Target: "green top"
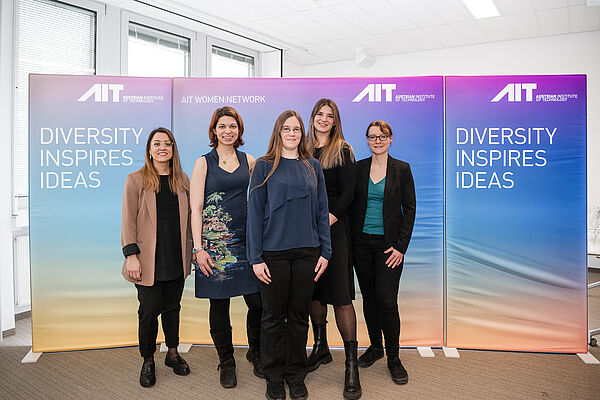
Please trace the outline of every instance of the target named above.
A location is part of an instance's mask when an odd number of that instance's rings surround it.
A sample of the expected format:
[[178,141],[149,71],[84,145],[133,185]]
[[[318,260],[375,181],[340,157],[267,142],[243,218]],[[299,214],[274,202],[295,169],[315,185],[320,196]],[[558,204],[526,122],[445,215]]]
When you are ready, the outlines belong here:
[[369,177],[367,204],[365,218],[363,226],[363,233],[379,235],[384,235],[383,214],[383,206],[385,183],[386,178],[385,177],[376,184]]

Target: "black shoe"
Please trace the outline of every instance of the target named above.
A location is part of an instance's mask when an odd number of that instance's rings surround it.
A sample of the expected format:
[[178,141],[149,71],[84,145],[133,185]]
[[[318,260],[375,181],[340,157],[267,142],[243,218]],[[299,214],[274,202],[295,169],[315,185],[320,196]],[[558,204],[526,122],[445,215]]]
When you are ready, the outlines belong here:
[[311,372],[315,370],[322,364],[327,364],[332,361],[332,357],[328,346],[326,332],[326,324],[318,325],[313,323],[314,343],[312,351],[308,358],[307,363],[308,372]]
[[266,398],[270,400],[282,400],[286,398],[286,394],[283,380],[279,381],[267,381]]
[[392,360],[388,360],[388,367],[390,371],[392,379],[396,384],[406,384],[408,381],[408,375],[406,370],[403,366],[401,362],[398,358]]
[[253,364],[253,371],[254,375],[260,378],[264,378],[264,373],[262,367],[260,351],[259,351],[252,347],[251,346],[246,354],[246,359]]
[[155,365],[154,361],[148,363],[144,362],[141,370],[139,382],[142,387],[150,387],[154,386],[156,382],[155,371]]
[[187,375],[191,372],[189,366],[185,360],[178,354],[174,358],[170,358],[168,353],[165,358],[165,365],[172,368],[175,374],[183,376]]
[[236,371],[236,367],[235,360],[232,358],[224,361],[220,363],[217,369],[220,370],[220,383],[223,388],[234,388],[237,384]]
[[376,361],[384,357],[384,352],[382,347],[376,347],[372,345],[358,358],[358,366],[364,368],[369,367]]
[[290,398],[293,400],[303,400],[307,399],[308,395],[308,392],[306,387],[303,381],[299,382],[291,382],[293,383],[288,382],[288,385],[290,394]]
[[357,348],[358,342],[354,340],[344,342],[346,358],[345,365],[345,376],[343,397],[348,400],[356,400],[361,397],[362,393],[359,377],[357,354]]

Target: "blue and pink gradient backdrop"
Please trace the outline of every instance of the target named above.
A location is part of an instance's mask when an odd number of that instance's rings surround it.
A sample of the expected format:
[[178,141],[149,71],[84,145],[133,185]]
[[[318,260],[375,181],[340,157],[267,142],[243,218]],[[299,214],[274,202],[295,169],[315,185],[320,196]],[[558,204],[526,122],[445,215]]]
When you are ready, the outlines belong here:
[[[562,352],[586,352],[587,333],[586,294],[586,77],[582,75],[561,76],[508,76],[446,77],[446,222],[447,346],[465,348]],[[551,146],[545,134],[540,145],[493,144],[457,145],[456,129],[476,127],[481,131],[485,127],[544,127],[557,129]],[[546,151],[547,166],[539,167],[504,167],[500,164],[492,167],[456,167],[456,149],[466,150],[541,149]],[[509,189],[466,189],[456,187],[456,171],[484,171],[488,173],[513,171],[514,188]],[[514,83],[537,83],[531,101],[526,101],[525,90],[520,102],[509,102],[507,96],[497,102],[490,102],[506,85]],[[575,94],[576,98],[558,102],[538,101],[537,95]]]
[[[31,290],[32,310],[33,350],[40,352],[128,345],[137,343],[137,325],[136,318],[137,302],[135,287],[120,276],[123,262],[120,241],[121,211],[123,187],[126,175],[140,168],[143,163],[146,140],[150,131],[158,126],[171,127],[171,79],[86,76],[30,75],[30,126],[29,153]],[[73,144],[73,132],[68,145],[63,143],[42,145],[41,128],[63,128],[67,135],[69,128],[127,128],[143,129],[137,144],[130,133],[125,144],[120,134],[118,143],[109,145],[97,144]],[[87,159],[78,166],[67,167],[41,166],[41,151],[47,150],[55,152],[67,150],[113,150],[113,157],[123,150],[131,150],[134,162],[128,166],[104,166],[101,161],[91,167]],[[41,174],[49,171],[82,173],[86,175],[91,171],[100,171],[101,186],[97,188],[45,189],[41,188]],[[77,101],[93,84],[124,84],[120,95],[162,96],[162,100],[150,103],[114,102],[94,102],[94,96],[84,102]],[[113,163],[127,162],[119,157]]]
[[[417,216],[412,240],[408,250],[400,288],[399,303],[402,323],[401,346],[441,346],[443,339],[443,98],[442,76],[427,77],[385,78],[239,79],[212,78],[173,79],[173,128],[178,140],[184,170],[190,172],[196,159],[209,151],[208,129],[212,114],[216,108],[228,105],[233,107],[242,115],[245,145],[239,149],[257,157],[264,156],[276,117],[285,109],[293,109],[299,112],[307,129],[313,106],[317,100],[324,97],[333,99],[340,110],[343,132],[347,141],[353,146],[357,160],[371,156],[365,137],[366,128],[372,120],[383,119],[391,124],[394,134],[394,140],[390,151],[392,156],[410,162],[415,181],[417,197]],[[206,326],[207,300],[195,300],[203,309],[193,315],[189,306],[184,313],[183,331],[190,333],[194,330],[194,342],[210,341]],[[391,101],[386,103],[384,91],[380,102],[368,102],[368,96],[358,102],[351,102],[367,85],[372,83],[396,84]],[[265,103],[196,102],[196,96],[264,96]],[[244,320],[245,305],[239,300],[235,306],[239,317],[233,331],[239,343],[245,341]],[[362,304],[357,283],[357,300],[355,304],[359,318],[359,343],[367,345],[368,341],[362,315]],[[403,102],[396,95],[433,95],[421,102]],[[188,279],[185,299],[193,299],[193,279]],[[330,329],[330,340],[336,345],[342,344],[335,329]],[[334,320],[332,311],[328,320]]]
[[[442,77],[295,79],[179,79],[32,75],[30,87],[30,221],[33,333],[34,351],[52,351],[136,344],[137,333],[135,289],[120,276],[122,257],[119,240],[121,199],[125,175],[142,167],[146,135],[157,126],[173,127],[179,144],[184,170],[190,175],[194,161],[209,150],[207,130],[212,111],[226,103],[196,103],[193,96],[265,95],[265,103],[227,103],[238,109],[246,124],[244,151],[258,157],[265,152],[275,117],[286,108],[297,109],[307,125],[313,103],[321,97],[333,98],[340,108],[344,133],[359,160],[369,155],[363,132],[372,119],[386,119],[395,129],[391,155],[411,163],[417,190],[417,220],[401,283],[399,304],[403,323],[401,345],[441,346],[443,339],[443,179],[442,172],[443,148]],[[505,77],[448,77],[446,82],[447,182],[447,344],[454,347],[542,351],[586,351],[585,243],[586,155],[585,76]],[[455,189],[455,171],[505,171],[501,168],[456,167],[456,127],[513,127],[557,127],[554,143],[533,146],[547,151],[547,166],[514,168],[514,189]],[[142,128],[139,144],[128,134],[128,143],[109,144],[41,144],[40,133],[42,128]],[[41,151],[74,150],[131,150],[134,164],[114,166],[41,167]],[[208,343],[207,301],[194,299],[191,278],[184,295],[181,337],[183,342]],[[99,170],[100,188],[41,189],[41,172],[88,172]],[[163,96],[151,103],[77,101],[93,84],[124,84],[121,96]],[[533,102],[489,102],[508,83],[537,82]],[[368,83],[396,83],[391,102],[351,101]],[[237,298],[231,306],[237,344],[244,342],[245,305]],[[577,94],[577,98],[562,102],[537,102],[538,94]],[[403,101],[395,95],[432,95],[421,102]],[[460,146],[465,149],[512,148],[494,145]],[[364,325],[360,324],[361,343],[366,343]],[[191,95],[191,103],[181,101]]]

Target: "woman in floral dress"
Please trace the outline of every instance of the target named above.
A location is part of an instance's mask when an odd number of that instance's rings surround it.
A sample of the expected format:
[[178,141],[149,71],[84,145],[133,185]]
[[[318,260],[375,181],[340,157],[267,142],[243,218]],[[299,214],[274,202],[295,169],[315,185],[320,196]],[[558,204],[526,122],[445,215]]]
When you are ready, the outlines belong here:
[[209,137],[213,150],[197,159],[192,174],[190,196],[192,231],[194,243],[193,255],[196,265],[195,295],[199,298],[206,298],[210,300],[209,322],[211,335],[219,357],[220,383],[225,388],[235,387],[237,383],[229,308],[231,297],[243,295],[248,308],[247,319],[247,332],[249,348],[246,358],[253,363],[255,376],[263,377],[260,356],[260,336],[262,308],[258,282],[246,257],[246,237],[247,191],[250,175],[256,159],[236,149],[242,145],[243,122],[236,110],[230,107],[221,107],[214,112],[209,129]]

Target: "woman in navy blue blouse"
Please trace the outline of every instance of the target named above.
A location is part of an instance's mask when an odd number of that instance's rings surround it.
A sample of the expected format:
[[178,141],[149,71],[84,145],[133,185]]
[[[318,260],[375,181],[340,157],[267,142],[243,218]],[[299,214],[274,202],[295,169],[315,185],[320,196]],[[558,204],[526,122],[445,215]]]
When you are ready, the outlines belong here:
[[306,347],[309,310],[315,283],[326,269],[331,253],[328,201],[323,172],[318,161],[309,155],[303,122],[297,112],[288,110],[280,114],[275,123],[266,155],[257,160],[251,179],[248,204],[247,241],[248,258],[260,283],[263,306],[261,330],[261,350],[263,371],[267,382],[267,399],[285,399],[284,379],[288,383],[291,399],[305,399],[308,395],[304,381],[307,371]]

